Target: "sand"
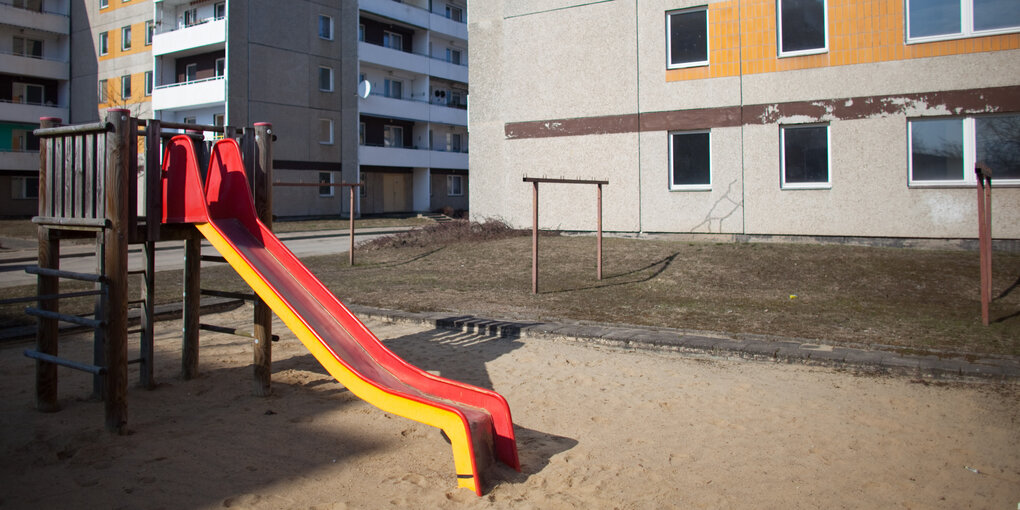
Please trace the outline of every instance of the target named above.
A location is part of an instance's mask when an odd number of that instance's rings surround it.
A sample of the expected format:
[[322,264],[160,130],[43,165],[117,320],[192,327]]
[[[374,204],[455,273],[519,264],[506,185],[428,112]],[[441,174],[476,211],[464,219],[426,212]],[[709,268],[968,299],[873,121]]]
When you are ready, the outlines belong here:
[[[278,321],[274,329],[283,339],[274,345],[273,396],[252,397],[251,347],[243,338],[203,331],[200,378],[180,380],[180,321],[158,324],[156,390],[130,389],[128,436],[114,436],[103,430],[103,404],[89,399],[91,375],[61,369],[61,411],[47,415],[34,410],[34,363],[21,355],[27,344],[0,347],[2,454],[0,508],[260,508],[337,509],[352,508],[1016,508],[1020,500],[1020,384],[950,382],[858,374],[826,368],[637,351],[548,339],[499,339],[412,325],[370,320],[369,326],[406,360],[441,375],[492,388],[507,396],[514,416],[523,472],[494,467],[484,497],[456,488],[451,451],[437,429],[385,413],[357,399],[330,377]],[[91,338],[79,335],[61,340],[62,355],[84,361],[90,359]],[[216,324],[244,326],[252,314],[244,308],[202,319]]]

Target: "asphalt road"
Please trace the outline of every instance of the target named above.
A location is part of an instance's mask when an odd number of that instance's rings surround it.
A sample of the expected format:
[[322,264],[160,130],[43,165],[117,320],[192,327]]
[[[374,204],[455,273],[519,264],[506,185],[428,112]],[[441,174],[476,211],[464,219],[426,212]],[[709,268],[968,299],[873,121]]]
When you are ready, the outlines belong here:
[[[284,244],[300,258],[322,255],[347,254],[350,244],[348,230],[331,230],[327,231],[295,232],[278,234]],[[37,265],[37,248],[34,242],[21,240],[4,240],[3,246],[10,246],[14,249],[0,249],[0,288],[36,284],[36,276],[25,272],[25,267]],[[95,274],[97,265],[95,245],[63,243],[61,247],[60,269],[68,271]],[[184,269],[184,241],[157,242],[156,255],[156,271]],[[357,244],[385,235],[407,230],[412,227],[384,227],[380,228],[367,228],[356,231],[355,240]],[[141,245],[131,245],[129,249],[129,270],[141,269],[143,262]],[[216,255],[215,251],[207,242],[203,241],[202,255]]]

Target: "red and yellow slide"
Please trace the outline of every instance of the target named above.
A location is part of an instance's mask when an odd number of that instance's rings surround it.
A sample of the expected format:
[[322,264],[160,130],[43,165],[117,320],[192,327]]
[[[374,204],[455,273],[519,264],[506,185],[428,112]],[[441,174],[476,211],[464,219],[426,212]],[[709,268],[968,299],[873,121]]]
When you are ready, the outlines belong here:
[[506,400],[496,392],[439,377],[411,365],[393,353],[327,289],[257,217],[237,142],[231,139],[220,140],[213,145],[205,184],[201,179],[194,146],[188,136],[175,136],[167,146],[163,163],[163,223],[192,223],[301,341],[333,377],[360,398],[384,411],[442,429],[451,442],[458,485],[482,494],[481,473],[494,458],[519,471],[520,467],[510,411]]

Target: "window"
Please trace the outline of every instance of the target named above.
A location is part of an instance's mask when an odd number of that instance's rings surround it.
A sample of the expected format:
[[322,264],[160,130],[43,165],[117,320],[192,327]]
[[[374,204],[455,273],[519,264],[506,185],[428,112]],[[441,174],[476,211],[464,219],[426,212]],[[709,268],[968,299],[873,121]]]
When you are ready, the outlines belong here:
[[131,97],[131,75],[125,75],[121,77],[121,98],[126,99]]
[[828,134],[828,125],[799,125],[781,127],[781,158],[782,166],[781,184],[783,189],[810,189],[831,188],[829,167]]
[[330,16],[320,15],[318,18],[318,34],[321,39],[329,40],[333,40],[333,21]]
[[319,75],[318,79],[319,83],[319,91],[330,92],[334,91],[333,74],[333,69],[326,67],[319,67]]
[[447,133],[446,138],[446,151],[451,152],[461,152],[461,135],[454,133]]
[[218,126],[224,126],[225,124],[225,115],[223,114],[214,114],[213,117],[213,125]]
[[387,125],[384,128],[384,147],[403,147],[404,145],[403,128],[399,126]]
[[43,41],[14,36],[12,42],[12,50],[13,55],[36,58],[42,58],[43,54]]
[[144,44],[147,46],[151,46],[154,33],[154,24],[152,20],[145,21],[145,37]]
[[402,83],[401,81],[386,79],[384,82],[384,96],[392,98],[402,99]]
[[460,7],[448,4],[447,3],[445,11],[446,18],[459,22],[464,22],[463,9]]
[[1020,12],[1015,1],[1007,0],[907,0],[907,24],[908,42],[916,42],[1020,31]]
[[33,11],[38,12],[42,12],[42,0],[14,0],[13,5],[15,7]]
[[145,96],[151,96],[153,89],[153,71],[146,71],[144,74],[144,92]]
[[195,81],[197,78],[198,63],[192,63],[185,66],[185,81],[188,82]]
[[975,117],[914,119],[908,122],[908,131],[910,151],[910,185],[973,185],[976,181],[973,169],[979,161],[992,169],[994,182],[1020,183],[1020,115],[996,115]]
[[183,123],[188,124],[197,124],[197,117],[191,116],[187,116],[183,118]]
[[130,50],[132,45],[131,36],[132,31],[130,26],[124,26],[121,31],[121,47],[123,51]]
[[226,13],[226,9],[225,2],[217,2],[214,6],[214,18],[217,20],[225,18]]
[[709,131],[699,131],[695,132],[674,132],[669,134],[669,190],[711,190],[711,166],[710,145],[711,137]]
[[334,182],[332,172],[318,172],[318,183],[323,184],[329,184],[327,185],[322,185],[318,187],[320,197],[330,197],[334,196],[334,188],[332,185]]
[[456,65],[461,65],[461,51],[453,49],[446,49],[446,61]]
[[11,128],[11,150],[15,152],[34,151],[39,151],[39,138],[35,136],[32,129]]
[[98,85],[98,103],[102,104],[107,102],[107,88],[108,86],[106,78],[102,80],[99,80]]
[[365,40],[365,25],[363,24],[359,24],[358,31],[358,41],[360,41],[364,42]]
[[463,196],[463,185],[462,187],[463,176],[457,175],[447,175],[447,196]]
[[827,52],[827,9],[826,0],[778,0],[778,4],[779,56],[794,56],[808,54]]
[[12,180],[12,187],[11,191],[12,195],[12,199],[38,199],[38,177],[14,177]]
[[400,34],[388,31],[384,31],[383,42],[383,46],[389,48],[398,50],[403,51],[403,36]]
[[319,118],[319,143],[323,145],[330,145],[334,144],[333,121],[330,119]]
[[45,98],[45,85],[17,82],[12,82],[12,103],[42,105]]
[[108,32],[101,32],[99,35],[98,47],[100,56],[108,54]]
[[197,9],[189,9],[184,11],[184,23],[185,27],[191,26],[198,23],[197,14]]
[[667,66],[669,69],[705,65],[709,64],[708,51],[708,15],[707,6],[695,9],[676,11],[667,13]]
[[218,58],[215,62],[215,77],[221,77],[225,75],[225,58]]
[[364,122],[360,122],[359,125],[359,145],[365,145],[366,124]]
[[100,9],[107,8],[108,6],[108,0],[99,0],[99,7]]

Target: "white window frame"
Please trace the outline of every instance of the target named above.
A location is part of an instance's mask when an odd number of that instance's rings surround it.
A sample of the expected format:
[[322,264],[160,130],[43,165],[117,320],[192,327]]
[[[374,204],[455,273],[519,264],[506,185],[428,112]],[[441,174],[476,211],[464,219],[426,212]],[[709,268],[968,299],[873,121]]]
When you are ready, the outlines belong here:
[[363,24],[359,24],[358,29],[358,41],[363,42],[365,41],[365,25]]
[[[459,175],[449,174],[447,177],[447,196],[452,196],[456,197],[463,196],[463,176]],[[456,187],[459,188],[459,192],[454,194],[454,182],[458,183]]]
[[[316,182],[320,184],[327,181],[322,180],[323,174],[328,175],[328,184],[331,185],[335,184],[334,177],[334,172],[318,172],[318,178]],[[321,189],[327,186],[320,185],[318,189],[319,193],[319,197],[327,198],[335,196],[335,187],[331,186],[327,187],[328,191],[329,192],[323,193]]]
[[[12,95],[11,102],[18,104],[25,104],[42,105],[46,103],[46,90],[45,86],[41,84],[20,82],[16,81],[12,83]],[[29,101],[30,90],[37,91],[41,101],[37,103]]]
[[[384,31],[383,46],[387,48],[399,51],[403,51],[403,34],[395,32],[389,31]],[[394,37],[401,43],[397,46],[393,46]]]
[[[11,198],[14,200],[19,200],[38,199],[38,177],[12,177]],[[37,193],[33,196],[28,193],[28,184],[32,179],[37,183],[35,187]]]
[[102,56],[109,54],[108,32],[104,31],[104,32],[99,33],[98,40],[98,45],[99,55]]
[[[384,125],[384,147],[400,148],[404,148],[404,130],[403,126],[391,125]],[[400,136],[395,136],[398,132]],[[398,143],[394,143],[395,140]]]
[[973,9],[973,0],[960,0],[961,10],[961,32],[910,38],[910,2],[922,2],[926,0],[905,0],[904,11],[904,25],[906,44],[912,44],[959,39],[983,36],[1015,33],[1020,32],[1020,26],[1009,27],[987,30],[974,30],[973,25],[974,16]]
[[144,76],[144,96],[151,96],[154,87],[153,76],[153,71],[145,71]]
[[[710,65],[711,55],[711,43],[709,30],[710,24],[708,6],[704,6],[668,11],[665,14],[665,33],[666,47],[667,69],[678,69],[694,67],[700,67]],[[705,60],[701,61],[688,62],[673,64],[672,59],[671,28],[672,16],[677,15],[690,13],[700,11],[705,11],[705,19],[706,23],[705,27],[706,49]]]
[[102,9],[107,8],[109,5],[109,1],[107,0],[99,0],[98,5],[99,3],[99,8]]
[[[198,81],[197,80],[198,63],[191,63],[190,64],[186,64],[185,68],[185,72],[184,81],[186,83],[194,81]],[[189,72],[190,69],[194,69],[193,73]],[[193,77],[189,79],[189,75]]]
[[131,75],[124,75],[120,77],[121,83],[121,100],[124,100],[130,98],[132,93],[131,87],[131,83],[132,79]]
[[[334,145],[334,123],[332,119],[324,118],[319,118],[319,145]],[[321,139],[324,126],[328,132],[326,140]]]
[[225,58],[216,58],[214,65],[214,75],[217,77],[221,77],[225,75],[226,68],[225,67]]
[[[808,124],[802,124],[780,125],[780,167],[781,189],[788,190],[823,190],[832,188],[832,178],[833,170],[832,165],[831,134],[830,125],[827,123],[812,123]],[[824,127],[826,134],[826,156],[827,178],[826,182],[786,183],[786,150],[785,143],[786,131],[789,129],[812,128],[818,127]]]
[[[972,115],[963,117],[953,116],[923,117],[908,119],[907,132],[908,180],[908,186],[912,188],[974,187],[978,183],[974,170],[977,163],[977,139],[976,118],[981,117],[992,117],[996,115]],[[962,178],[949,180],[915,180],[913,176],[913,125],[914,121],[935,120],[950,120],[957,119],[962,121],[963,153]],[[997,186],[1015,186],[1020,185],[1020,179],[995,179],[993,174],[993,183]]]
[[[324,40],[328,40],[330,41],[334,40],[334,28],[333,17],[326,15],[318,15],[318,24],[317,29],[319,38]],[[324,36],[322,32],[323,24],[324,21],[328,21],[328,34]]]
[[[687,131],[673,131],[669,132],[667,137],[668,145],[668,165],[669,191],[711,191],[713,183],[713,172],[712,137],[711,130],[689,130]],[[692,135],[695,134],[708,134],[709,153],[709,182],[706,184],[675,184],[674,173],[674,150],[673,137],[676,135]]]
[[155,26],[153,20],[147,20],[145,23],[145,35],[144,46],[152,46],[152,40],[154,33]]
[[778,56],[781,58],[827,53],[829,51],[828,10],[828,0],[822,0],[823,6],[823,17],[824,43],[821,48],[815,48],[792,51],[783,51],[782,10],[782,4],[784,0],[777,0],[776,7],[777,46]]
[[[384,79],[384,86],[383,95],[386,97],[396,99],[403,99],[403,81],[396,79]],[[398,84],[400,89],[400,95],[393,95],[393,84]]]
[[98,88],[98,103],[105,104],[108,100],[108,83],[107,79],[102,79],[98,81],[97,90]]
[[213,16],[215,20],[224,19],[226,16],[226,1],[222,1],[214,4],[213,12]]
[[[317,78],[319,91],[324,92],[334,92],[334,73],[332,68],[325,66],[319,66],[319,70]],[[324,77],[323,75],[324,71],[327,75],[328,79],[328,88],[322,88],[322,82]]]
[[121,51],[129,51],[132,46],[132,42],[131,37],[132,27],[129,25],[121,28]]

